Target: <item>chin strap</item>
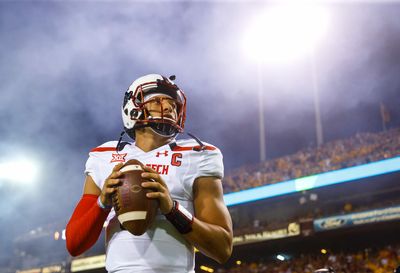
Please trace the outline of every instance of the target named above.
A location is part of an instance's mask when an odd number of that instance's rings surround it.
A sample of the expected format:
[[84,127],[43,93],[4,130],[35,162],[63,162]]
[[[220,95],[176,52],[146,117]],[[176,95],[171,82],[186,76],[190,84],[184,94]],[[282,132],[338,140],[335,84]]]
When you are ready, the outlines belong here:
[[[187,133],[187,135],[188,135],[196,141],[199,145],[199,147],[197,146],[192,149],[195,151],[200,152],[206,150],[207,146],[202,143],[202,142],[199,138],[194,135],[190,133]],[[177,147],[177,144],[175,140],[169,144],[171,150],[174,150],[175,147]]]
[[[122,141],[123,136],[125,133],[125,131],[122,131],[119,138],[116,148],[117,152],[122,151],[127,144],[131,145],[131,143]],[[196,151],[202,151],[206,149],[206,145],[197,137],[193,134],[189,133],[186,134],[188,135],[192,138],[198,143],[200,147],[196,148],[193,149]],[[149,128],[155,133],[161,136],[166,137],[168,137],[163,135],[162,135],[155,130],[148,124],[144,125],[140,125],[136,127],[135,128],[135,129],[147,127],[151,127]],[[170,142],[171,150],[176,146],[176,142],[174,140],[171,144]],[[169,136],[169,137],[173,138],[177,135],[173,136]]]
[[122,131],[119,138],[116,148],[117,153],[119,153],[119,151],[122,151],[127,144],[131,145],[131,143],[127,142],[126,141],[122,142],[123,135],[125,134],[125,131]]
[[200,139],[194,135],[190,133],[187,133],[187,135],[188,135],[196,141],[200,146],[199,148],[194,148],[195,151],[202,151],[206,149],[206,145],[204,145]]

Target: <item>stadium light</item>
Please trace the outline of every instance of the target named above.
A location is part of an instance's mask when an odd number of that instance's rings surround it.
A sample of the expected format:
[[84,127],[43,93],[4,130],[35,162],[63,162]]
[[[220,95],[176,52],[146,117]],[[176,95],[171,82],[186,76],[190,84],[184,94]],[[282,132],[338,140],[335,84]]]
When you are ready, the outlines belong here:
[[308,5],[304,4],[295,4],[277,5],[266,10],[256,17],[250,23],[244,36],[242,45],[246,55],[252,60],[266,62],[277,62],[290,61],[294,59],[307,54],[325,34],[328,27],[329,17],[327,11],[320,6]]
[[286,260],[285,259],[285,257],[283,255],[279,254],[275,257],[279,260],[282,261]]
[[201,265],[200,268],[201,270],[212,273],[213,271],[214,273],[214,269],[207,266]]
[[5,162],[0,162],[0,181],[5,180],[19,184],[24,184],[24,185],[33,183],[37,178],[39,173],[39,169],[38,165],[35,161],[29,160],[22,158],[19,158]]
[[327,10],[320,6],[302,3],[296,4],[287,4],[277,5],[262,12],[251,21],[245,32],[242,42],[242,47],[245,54],[250,59],[257,62],[259,111],[259,130],[260,152],[260,162],[266,161],[266,151],[264,121],[263,84],[263,79],[261,71],[264,63],[279,63],[291,61],[305,55],[311,55],[312,71],[313,92],[315,108],[316,124],[316,135],[318,147],[323,143],[322,124],[320,114],[317,75],[315,64],[314,49],[318,41],[322,39],[328,28],[329,24],[329,16]]

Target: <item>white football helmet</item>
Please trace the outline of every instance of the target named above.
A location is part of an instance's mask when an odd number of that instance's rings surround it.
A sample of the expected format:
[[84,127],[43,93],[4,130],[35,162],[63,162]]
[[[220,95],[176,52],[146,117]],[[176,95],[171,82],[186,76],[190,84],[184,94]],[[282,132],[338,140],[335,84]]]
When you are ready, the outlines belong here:
[[[183,91],[173,82],[176,76],[171,76],[169,79],[159,74],[149,74],[135,80],[126,91],[122,107],[122,117],[125,130],[130,137],[135,139],[135,129],[145,127],[149,127],[156,133],[166,137],[175,137],[178,133],[182,133],[186,116],[186,98]],[[171,117],[164,114],[162,107],[160,107],[160,117],[153,117],[146,108],[146,104],[152,101],[160,101],[160,95],[162,95],[163,99],[172,100],[176,106],[176,119],[171,119]]]

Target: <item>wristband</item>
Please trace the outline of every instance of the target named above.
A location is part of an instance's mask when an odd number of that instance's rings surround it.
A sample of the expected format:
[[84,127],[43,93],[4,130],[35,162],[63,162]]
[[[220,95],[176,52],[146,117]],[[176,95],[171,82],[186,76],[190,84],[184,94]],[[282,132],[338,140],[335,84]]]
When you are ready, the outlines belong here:
[[100,196],[98,196],[97,200],[97,204],[101,209],[105,210],[109,210],[113,207],[110,205],[106,205],[101,202]]
[[165,216],[168,220],[181,234],[185,234],[190,232],[191,230],[192,232],[193,215],[182,206],[180,205],[178,201],[174,200],[173,201],[173,206],[171,211],[167,214],[165,214]]

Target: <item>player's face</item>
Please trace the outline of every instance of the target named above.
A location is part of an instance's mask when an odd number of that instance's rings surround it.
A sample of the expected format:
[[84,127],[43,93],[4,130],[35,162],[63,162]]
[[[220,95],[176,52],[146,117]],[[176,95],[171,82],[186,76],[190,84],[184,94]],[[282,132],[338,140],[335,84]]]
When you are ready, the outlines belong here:
[[175,121],[176,121],[177,117],[177,104],[174,100],[169,97],[165,96],[157,96],[146,102],[146,107],[147,109],[153,117],[161,117]]

